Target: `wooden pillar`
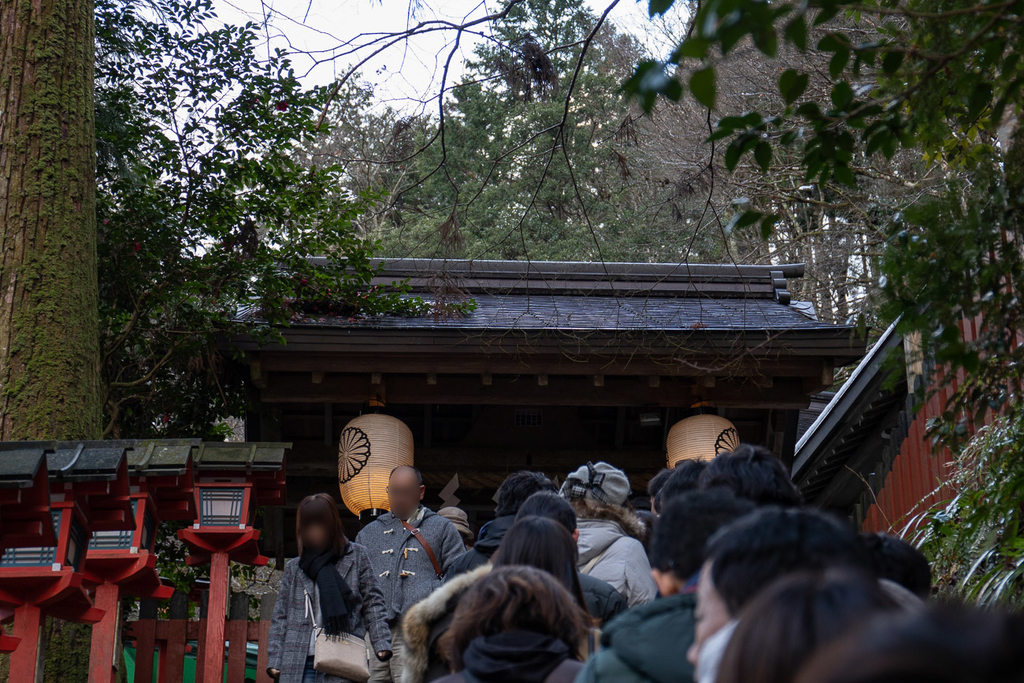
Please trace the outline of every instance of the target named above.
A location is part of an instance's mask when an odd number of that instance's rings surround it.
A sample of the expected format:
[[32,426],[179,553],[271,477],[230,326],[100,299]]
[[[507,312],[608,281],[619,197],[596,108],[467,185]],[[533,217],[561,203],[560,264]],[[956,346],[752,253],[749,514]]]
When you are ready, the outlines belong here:
[[41,683],[43,671],[42,662],[43,652],[41,635],[42,631],[43,617],[41,610],[33,604],[25,604],[16,608],[14,614],[13,637],[21,639],[18,646],[10,656],[10,681],[15,681],[27,683]]
[[246,656],[248,628],[248,610],[249,594],[242,592],[231,594],[229,618],[227,625],[227,637],[229,642],[227,668],[227,681],[244,680]]
[[161,658],[159,683],[177,683],[183,680],[184,672],[184,661],[186,641],[188,602],[188,594],[176,590],[170,601],[167,635],[167,647]]
[[156,626],[158,613],[157,606],[157,601],[150,599],[142,599],[139,605],[139,618],[133,629],[136,640],[135,683],[151,683],[153,679],[155,642],[156,638]]
[[120,587],[116,584],[106,582],[97,585],[94,600],[94,606],[105,611],[101,620],[92,626],[88,683],[116,683],[117,677],[116,658],[119,654],[115,651],[119,641],[118,633],[121,626],[120,603]]
[[260,610],[259,635],[259,642],[257,658],[256,683],[274,683],[266,672],[268,664],[267,645],[269,637],[269,633],[274,607],[277,597],[277,593],[267,593],[262,596]]
[[199,612],[200,616],[198,637],[197,642],[197,651],[195,674],[194,680],[203,683],[205,680],[205,658],[204,654],[206,647],[209,618],[209,611],[208,607],[209,601],[209,590],[203,590],[200,594],[200,607]]
[[207,617],[207,631],[203,649],[200,653],[204,661],[203,678],[201,683],[220,683],[223,679],[225,644],[225,620],[230,579],[229,572],[229,560],[227,552],[213,552],[210,558],[210,584]]

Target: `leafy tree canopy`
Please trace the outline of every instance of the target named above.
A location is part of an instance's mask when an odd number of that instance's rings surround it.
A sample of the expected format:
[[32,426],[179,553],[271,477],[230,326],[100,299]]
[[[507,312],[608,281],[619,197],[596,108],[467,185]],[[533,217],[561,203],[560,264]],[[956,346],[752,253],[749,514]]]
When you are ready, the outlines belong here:
[[[1024,265],[1022,214],[1024,203],[1024,133],[1018,120],[1024,92],[1020,26],[1024,1],[991,2],[915,0],[814,0],[810,2],[743,0],[700,0],[687,37],[667,50],[664,61],[641,61],[625,88],[648,110],[660,96],[677,101],[687,92],[711,111],[719,104],[717,61],[750,44],[769,57],[784,48],[823,56],[833,83],[824,98],[807,91],[814,74],[796,66],[779,71],[776,89],[786,108],[768,115],[755,107],[740,115],[719,118],[708,139],[726,145],[725,165],[732,170],[750,156],[763,173],[771,173],[782,155],[796,154],[805,182],[832,182],[852,187],[865,180],[857,171],[865,159],[894,156],[900,148],[920,150],[924,161],[950,171],[943,191],[892,214],[886,222],[878,285],[882,317],[893,320],[935,370],[926,393],[939,393],[946,400],[944,416],[929,427],[936,443],[959,453],[953,485],[962,488],[947,508],[930,513],[926,545],[946,568],[960,566],[959,586],[981,600],[1019,599],[1024,576],[1019,495],[1024,448],[1019,436],[1024,378],[1024,324],[1020,299]],[[779,216],[773,204],[739,210],[736,224],[757,224],[769,235]],[[665,11],[674,0],[650,0],[651,15]],[[995,425],[972,437],[976,423],[993,420]],[[959,378],[956,391],[947,391],[953,377]],[[976,334],[961,334],[970,325]]]
[[244,414],[246,395],[243,380],[222,344],[225,331],[244,331],[268,341],[297,314],[338,313],[355,316],[394,312],[419,315],[424,309],[423,301],[402,297],[402,288],[371,289],[373,243],[357,235],[352,223],[373,196],[337,196],[341,168],[336,165],[308,166],[297,161],[295,151],[312,135],[326,98],[322,88],[302,88],[283,53],[257,57],[258,27],[219,25],[208,0],[100,0],[97,4],[97,53],[96,98],[98,149],[100,295],[106,435],[123,437],[182,436],[214,438],[224,433],[223,418]]

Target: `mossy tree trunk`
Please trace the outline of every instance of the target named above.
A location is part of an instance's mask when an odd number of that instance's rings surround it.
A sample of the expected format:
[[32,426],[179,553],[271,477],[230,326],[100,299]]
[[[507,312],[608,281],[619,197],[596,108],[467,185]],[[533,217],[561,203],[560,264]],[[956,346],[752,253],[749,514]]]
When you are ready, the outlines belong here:
[[67,439],[98,438],[101,432],[95,204],[95,134],[93,96],[94,33],[92,0],[0,0],[0,439]]
[[[76,439],[100,437],[99,339],[95,201],[95,134],[93,97],[94,33],[92,0],[0,0],[0,439]],[[47,621],[46,682],[85,681],[88,675],[89,627]]]

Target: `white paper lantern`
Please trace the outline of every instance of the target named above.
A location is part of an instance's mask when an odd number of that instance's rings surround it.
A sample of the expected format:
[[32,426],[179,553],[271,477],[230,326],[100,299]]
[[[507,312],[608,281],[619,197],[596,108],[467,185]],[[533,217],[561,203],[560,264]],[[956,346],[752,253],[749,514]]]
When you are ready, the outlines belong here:
[[668,468],[673,468],[679,463],[686,460],[709,460],[724,452],[731,451],[740,445],[738,434],[734,425],[728,420],[715,414],[714,408],[700,407],[698,413],[677,422],[670,430],[666,439],[667,461]]
[[382,511],[390,508],[386,491],[391,472],[397,467],[405,465],[412,466],[414,445],[412,432],[403,422],[391,416],[379,414],[368,414],[357,417],[348,423],[339,436],[338,467],[339,484],[343,501],[348,509],[356,515],[369,511]]

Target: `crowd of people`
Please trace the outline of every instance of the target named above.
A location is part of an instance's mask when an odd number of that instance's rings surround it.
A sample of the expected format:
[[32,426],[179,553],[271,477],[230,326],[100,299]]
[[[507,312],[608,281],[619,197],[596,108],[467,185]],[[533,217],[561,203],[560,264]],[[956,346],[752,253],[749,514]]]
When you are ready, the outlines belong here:
[[1024,617],[954,604],[934,598],[929,562],[916,548],[892,535],[856,532],[849,521],[806,506],[783,465],[763,448],[745,445],[709,461],[687,461],[650,479],[645,496],[633,496],[627,474],[605,462],[589,463],[568,474],[559,488],[543,473],[523,471],[509,475],[498,490],[496,516],[474,535],[464,511],[448,507],[435,514],[422,504],[424,489],[419,471],[403,466],[393,472],[387,489],[391,510],[364,527],[353,542],[346,539],[334,500],[324,493],[308,497],[298,508],[297,528],[300,556],[286,563],[270,629],[267,672],[281,683],[338,683],[346,680],[317,669],[318,634],[364,639],[371,683],[688,683],[791,683],[1024,682]]

